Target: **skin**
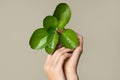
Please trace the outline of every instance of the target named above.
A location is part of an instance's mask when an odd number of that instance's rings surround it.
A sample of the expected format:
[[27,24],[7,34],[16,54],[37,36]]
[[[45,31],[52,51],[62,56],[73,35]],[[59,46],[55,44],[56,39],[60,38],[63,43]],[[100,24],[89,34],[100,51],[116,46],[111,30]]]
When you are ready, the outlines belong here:
[[46,61],[44,65],[44,69],[48,77],[48,80],[79,80],[79,78],[77,72],[77,68],[81,53],[82,53],[83,49],[83,38],[82,36],[77,34],[78,39],[80,44],[79,45],[76,49],[72,50],[74,49],[68,49],[60,45],[58,47],[55,52],[51,55],[48,55],[46,59]]

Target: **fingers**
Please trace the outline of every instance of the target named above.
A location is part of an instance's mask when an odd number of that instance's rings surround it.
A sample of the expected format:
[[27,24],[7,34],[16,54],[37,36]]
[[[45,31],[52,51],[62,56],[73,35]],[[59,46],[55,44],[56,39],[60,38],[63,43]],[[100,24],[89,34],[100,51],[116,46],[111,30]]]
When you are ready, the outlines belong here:
[[64,64],[66,59],[70,58],[72,55],[73,54],[66,53],[61,56],[60,57],[56,66],[61,67],[59,66],[63,67]]
[[54,68],[57,69],[55,68],[62,69],[62,67],[64,63],[65,60],[71,56],[71,54],[67,53],[74,50],[70,49],[66,49],[65,47],[61,47],[61,48],[55,51],[54,54],[50,55],[47,56],[46,62],[44,66],[45,70],[47,66],[47,69],[52,68]]
[[[79,44],[77,48],[73,51],[72,49],[68,49],[64,47],[61,47],[61,45],[58,45],[59,49],[56,50],[52,55],[48,55],[46,61],[46,65],[48,68],[51,67],[54,69],[55,68],[60,68],[58,69],[62,68],[63,64],[64,66],[65,60],[69,58],[69,60],[72,66],[73,65],[75,68],[77,66],[79,59],[83,49],[83,37],[81,35],[77,34],[78,40],[79,40]],[[69,54],[69,52],[73,52],[73,54]]]
[[79,46],[77,47],[80,53],[83,49],[83,37],[81,35],[77,34],[77,35],[79,42]]
[[46,64],[50,61],[50,60],[52,56],[53,55],[48,55],[46,59],[45,65]]
[[44,66],[44,69],[48,77],[48,79],[53,80],[59,80],[57,79],[62,80],[67,80],[65,79],[66,77],[65,76],[63,67],[65,60],[71,56],[71,54],[68,54],[67,51],[72,51],[69,49],[67,49],[63,47],[59,49],[54,52],[54,54],[50,55],[47,56],[46,62]]
[[44,66],[44,70],[47,71],[48,69],[49,62],[52,56],[53,55],[48,55],[45,62]]
[[70,60],[77,63],[79,60],[81,54],[83,50],[83,37],[81,35],[77,34],[77,36],[79,41],[79,45],[73,52],[73,54],[71,58],[73,60]]
[[67,57],[67,56],[63,54],[66,54],[68,52],[72,51],[72,49],[68,49],[64,47],[61,47],[61,48],[55,51],[53,55],[54,55],[52,58],[51,63],[52,61],[51,65],[52,63],[55,67],[56,64],[60,64],[57,62],[60,61],[60,57],[62,56],[65,57],[63,56]]

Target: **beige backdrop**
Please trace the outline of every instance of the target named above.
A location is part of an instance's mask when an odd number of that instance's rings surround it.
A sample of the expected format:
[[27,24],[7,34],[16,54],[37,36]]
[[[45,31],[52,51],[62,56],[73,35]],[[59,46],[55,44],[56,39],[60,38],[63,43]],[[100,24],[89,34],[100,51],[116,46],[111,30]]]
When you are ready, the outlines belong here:
[[44,17],[48,15],[52,15],[55,8],[58,3],[63,2],[67,2],[71,8],[72,12],[72,17],[69,23],[69,24],[65,27],[74,29],[75,31],[84,36],[84,51],[81,57],[79,64],[78,71],[80,78],[80,80],[120,80],[120,0],[71,0],[67,1],[61,0],[0,0],[0,80],[47,80],[46,76],[44,72],[43,67],[45,60],[47,54],[46,54],[44,50],[37,51],[31,50],[28,43],[32,32],[37,28],[42,27],[42,21]]

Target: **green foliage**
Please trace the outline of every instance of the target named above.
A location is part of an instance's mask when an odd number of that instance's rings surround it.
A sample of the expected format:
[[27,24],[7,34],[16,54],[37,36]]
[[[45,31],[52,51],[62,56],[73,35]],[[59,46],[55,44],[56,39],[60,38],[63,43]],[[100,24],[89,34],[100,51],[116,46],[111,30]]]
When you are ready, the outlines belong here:
[[57,17],[52,16],[48,16],[44,18],[46,19],[43,20],[43,25],[46,30],[47,30],[51,27],[57,27],[58,22],[56,18]]
[[61,4],[57,4],[59,5],[57,6],[53,15],[54,16],[58,19],[58,27],[59,29],[63,29],[68,22],[69,22],[71,15],[71,11],[69,7],[66,3],[59,3]]
[[65,29],[66,24],[69,22],[71,15],[71,11],[69,6],[65,3],[61,3],[59,4],[58,4],[54,12],[53,16],[49,16],[51,15],[45,17],[43,21],[43,28],[40,28],[34,31],[30,39],[29,43],[31,48],[34,49],[38,50],[44,48],[45,48],[45,49],[48,54],[52,54],[55,50],[57,46],[58,43],[61,43],[64,47],[68,48],[73,49],[77,47],[79,43],[75,32],[71,29]]
[[52,33],[54,34],[49,34],[48,38],[47,39],[48,43],[47,41],[47,46],[45,48],[46,52],[50,54],[51,53],[53,53],[55,49],[58,42],[58,34],[56,33]]
[[79,42],[78,41],[76,34],[73,30],[69,29],[67,29],[63,31],[60,35],[60,42],[64,47],[73,49],[77,47]]
[[40,28],[36,30],[35,30],[32,35],[30,39],[29,43],[32,49],[40,49],[45,47],[47,42],[48,33],[47,32],[44,28]]

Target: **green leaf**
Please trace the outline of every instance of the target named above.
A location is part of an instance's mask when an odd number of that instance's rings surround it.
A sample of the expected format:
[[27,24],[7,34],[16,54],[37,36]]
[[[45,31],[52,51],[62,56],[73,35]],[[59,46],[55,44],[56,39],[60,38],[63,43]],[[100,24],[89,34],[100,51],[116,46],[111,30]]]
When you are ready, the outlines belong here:
[[47,41],[48,39],[47,46],[46,45],[45,49],[48,54],[52,54],[56,48],[58,41],[58,34],[56,33],[52,34],[49,34],[48,38]]
[[40,28],[36,30],[35,30],[32,35],[29,42],[30,46],[32,49],[36,49],[37,50],[45,47],[47,42],[48,33],[47,32],[44,28]]
[[71,11],[69,6],[65,3],[62,3],[58,4],[54,12],[53,16],[55,16],[57,18],[58,22],[58,27],[59,29],[63,29],[65,26],[69,21],[71,17]]
[[60,37],[60,42],[64,47],[73,49],[77,47],[79,43],[78,40],[78,39],[75,32],[71,29],[67,29],[65,30],[61,33],[59,37]]
[[50,34],[52,34],[56,32],[56,28],[55,27],[51,27],[46,31]]
[[46,30],[47,30],[51,27],[55,27],[56,29],[58,22],[56,18],[57,17],[51,16],[46,16],[44,20],[43,21],[43,25]]

